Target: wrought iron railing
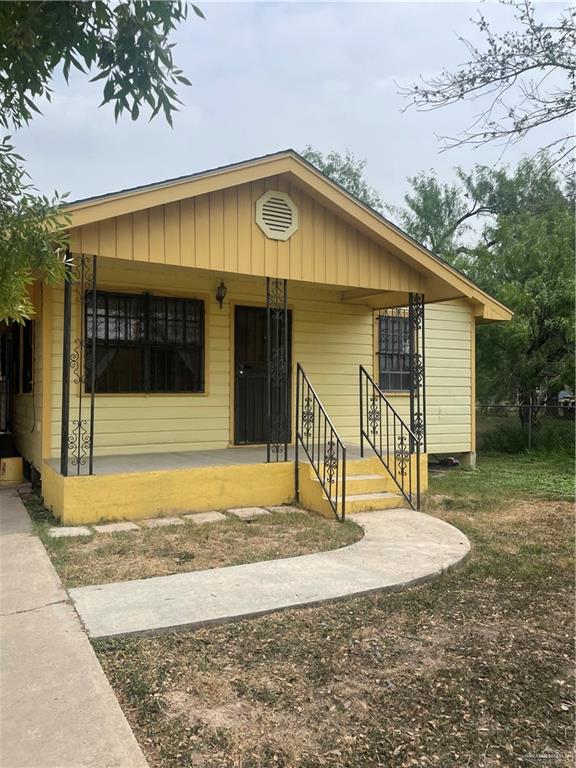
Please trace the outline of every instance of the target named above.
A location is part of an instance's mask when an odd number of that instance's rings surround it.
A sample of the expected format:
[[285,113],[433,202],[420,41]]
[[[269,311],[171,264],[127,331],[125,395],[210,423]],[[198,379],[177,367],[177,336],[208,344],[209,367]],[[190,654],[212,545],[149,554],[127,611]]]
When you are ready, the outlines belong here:
[[359,372],[360,406],[360,434],[361,456],[364,457],[364,441],[369,444],[386,469],[404,498],[414,510],[420,509],[420,442],[382,392],[366,369],[361,364]]
[[299,448],[303,449],[327,498],[336,518],[342,522],[345,518],[346,496],[346,447],[341,440],[301,365],[298,362],[296,385],[296,428],[295,451],[296,495],[299,496]]

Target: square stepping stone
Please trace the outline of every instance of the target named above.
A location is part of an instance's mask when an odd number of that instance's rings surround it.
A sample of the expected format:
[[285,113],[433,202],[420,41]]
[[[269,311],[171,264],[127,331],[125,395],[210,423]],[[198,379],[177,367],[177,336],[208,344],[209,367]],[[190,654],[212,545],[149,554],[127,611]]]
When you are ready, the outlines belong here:
[[195,524],[200,524],[225,521],[226,517],[223,513],[216,511],[209,511],[201,513],[193,513],[184,515],[185,519]]
[[176,525],[184,525],[184,522],[178,517],[165,517],[161,518],[152,518],[142,521],[142,525],[149,528],[155,528]]
[[131,522],[119,522],[115,523],[111,523],[96,525],[93,526],[95,530],[99,533],[110,533],[130,531],[136,531],[140,530],[138,526]]
[[244,521],[249,522],[263,516],[270,515],[269,511],[265,509],[257,507],[247,507],[245,508],[236,508],[227,510],[228,513]]
[[288,505],[282,505],[280,506],[269,507],[270,512],[276,512],[286,514],[291,514],[298,513],[303,514],[308,511],[300,508]]
[[62,527],[53,527],[48,530],[48,535],[53,538],[79,537],[86,536],[90,536],[91,532],[87,526],[64,526]]

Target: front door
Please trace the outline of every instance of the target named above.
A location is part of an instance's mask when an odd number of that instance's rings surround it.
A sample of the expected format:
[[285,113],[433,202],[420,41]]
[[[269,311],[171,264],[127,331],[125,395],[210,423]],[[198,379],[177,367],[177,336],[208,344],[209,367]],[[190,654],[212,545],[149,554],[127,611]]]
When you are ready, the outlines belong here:
[[[235,424],[234,443],[238,445],[263,444],[267,442],[267,425],[266,421],[267,405],[267,316],[265,308],[257,307],[235,306]],[[288,383],[291,378],[291,313],[288,312],[288,360],[289,364]]]

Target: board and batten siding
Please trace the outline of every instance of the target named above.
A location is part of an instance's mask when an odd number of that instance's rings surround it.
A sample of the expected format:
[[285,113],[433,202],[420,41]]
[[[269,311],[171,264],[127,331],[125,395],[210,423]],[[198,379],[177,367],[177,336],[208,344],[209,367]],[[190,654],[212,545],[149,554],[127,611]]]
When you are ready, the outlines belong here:
[[[325,207],[288,178],[281,175],[111,218],[75,228],[71,231],[70,248],[74,252],[125,260],[187,267],[265,277],[276,277],[322,284],[396,291],[422,291],[424,283],[422,274]],[[255,202],[267,190],[278,190],[289,194],[299,209],[299,227],[287,241],[272,240],[266,237],[255,220]]]
[[[101,259],[99,265],[99,284],[102,289],[136,292],[148,291],[163,295],[198,297],[205,300],[206,316],[206,394],[96,395],[94,455],[129,454],[223,448],[233,443],[233,309],[235,305],[260,306],[265,305],[265,280],[226,275],[227,295],[221,310],[215,299],[215,291],[221,276],[193,270],[155,265],[145,265]],[[343,438],[358,443],[358,364],[372,365],[372,310],[366,307],[342,303],[336,291],[291,283],[288,288],[288,302],[293,315],[293,377],[297,360],[303,365]],[[52,379],[51,383],[50,456],[57,457],[60,448],[62,375],[61,370],[63,295],[62,290],[53,290]],[[71,379],[70,421],[76,418],[79,388]],[[73,314],[73,323],[78,323],[78,303]],[[89,396],[84,394],[84,409],[88,408]]]

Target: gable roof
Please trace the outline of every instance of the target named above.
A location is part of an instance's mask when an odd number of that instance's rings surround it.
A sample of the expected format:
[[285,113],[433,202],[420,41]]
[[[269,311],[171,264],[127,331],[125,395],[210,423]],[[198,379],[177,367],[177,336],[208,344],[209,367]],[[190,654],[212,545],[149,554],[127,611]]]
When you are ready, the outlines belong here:
[[370,236],[384,243],[395,254],[420,271],[441,281],[443,290],[426,294],[426,301],[466,298],[474,303],[477,317],[486,320],[510,320],[513,313],[501,303],[484,291],[463,273],[423,246],[378,212],[368,206],[323,173],[292,149],[282,151],[192,174],[70,202],[65,207],[72,228],[195,196],[282,174],[289,175],[306,188],[340,216]]

